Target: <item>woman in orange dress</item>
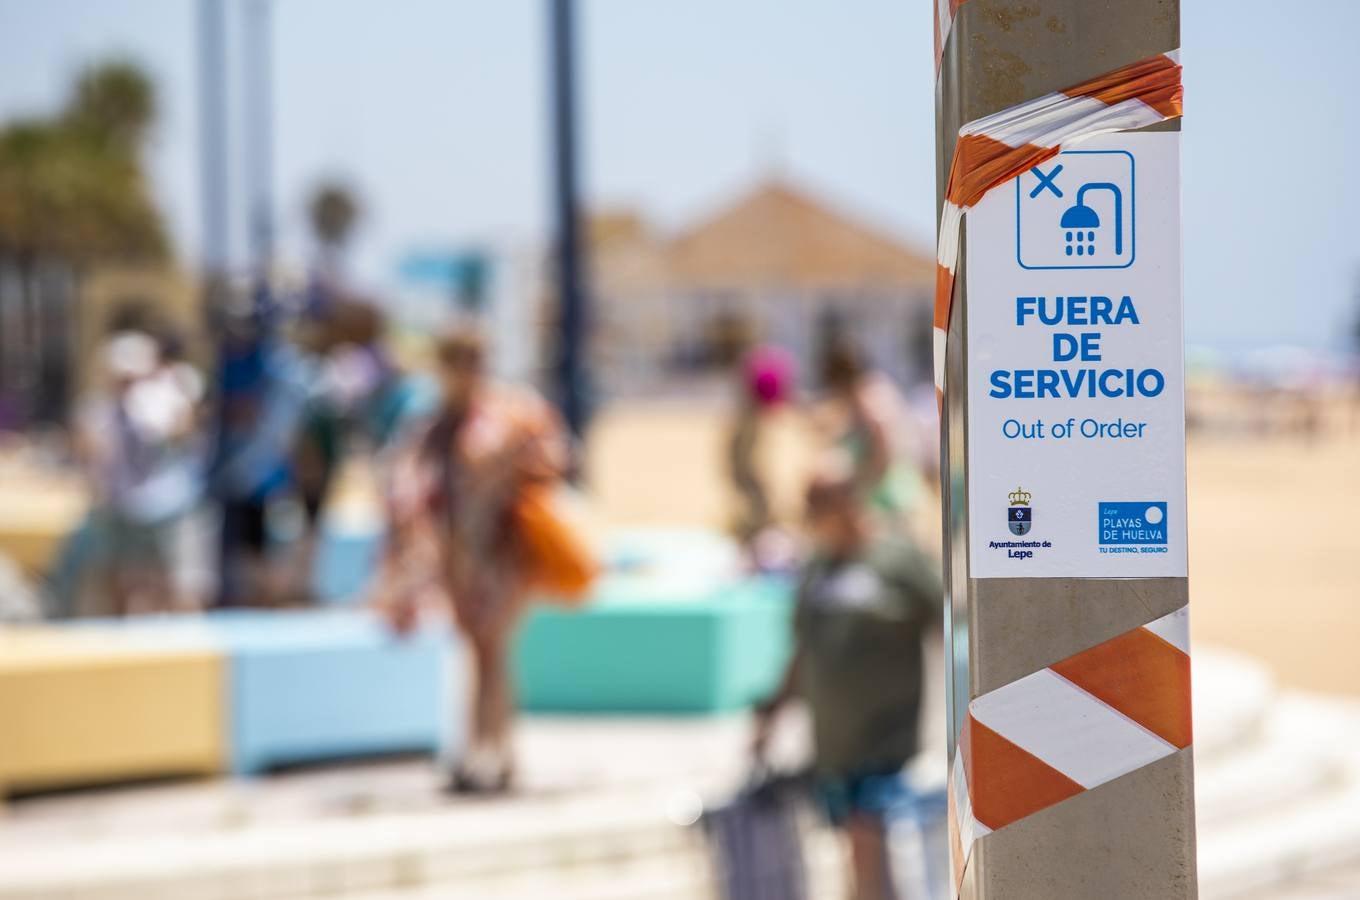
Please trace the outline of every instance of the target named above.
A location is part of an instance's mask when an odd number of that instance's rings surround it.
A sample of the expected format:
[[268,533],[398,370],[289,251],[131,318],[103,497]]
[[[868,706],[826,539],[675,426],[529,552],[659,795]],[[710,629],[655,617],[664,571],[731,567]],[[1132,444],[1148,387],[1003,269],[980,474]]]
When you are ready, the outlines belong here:
[[466,753],[455,765],[448,789],[458,792],[506,791],[513,777],[511,734],[515,705],[509,658],[511,640],[536,580],[535,561],[522,524],[525,493],[558,482],[567,462],[567,442],[552,407],[530,389],[489,384],[485,376],[485,345],[478,331],[462,327],[443,336],[437,343],[441,403],[431,422],[413,434],[390,468],[389,506],[388,613],[400,631],[414,626],[421,597],[432,588],[447,602],[471,652],[473,686]]

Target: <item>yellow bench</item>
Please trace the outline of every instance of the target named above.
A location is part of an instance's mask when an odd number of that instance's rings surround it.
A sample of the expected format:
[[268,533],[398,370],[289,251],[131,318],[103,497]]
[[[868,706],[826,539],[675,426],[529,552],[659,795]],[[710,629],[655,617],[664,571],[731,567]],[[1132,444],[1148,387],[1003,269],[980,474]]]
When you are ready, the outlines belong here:
[[144,638],[94,631],[25,628],[0,630],[0,793],[155,776],[221,772],[225,762],[225,663],[219,653],[206,646],[153,644]]
[[0,458],[0,484],[7,502],[0,504],[0,552],[12,559],[28,577],[35,577],[46,574],[52,565],[63,540],[79,525],[85,515],[86,499],[79,478],[69,475],[63,476],[4,463]]

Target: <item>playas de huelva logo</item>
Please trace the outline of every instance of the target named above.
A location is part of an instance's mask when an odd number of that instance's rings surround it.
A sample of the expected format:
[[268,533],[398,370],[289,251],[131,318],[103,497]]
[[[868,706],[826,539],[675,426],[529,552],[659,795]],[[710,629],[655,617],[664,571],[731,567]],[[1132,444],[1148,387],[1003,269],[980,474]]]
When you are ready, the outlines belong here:
[[1099,519],[1099,543],[1103,545],[1167,545],[1167,503],[1163,501],[1127,501],[1117,502],[1106,501],[1098,503]]
[[1018,488],[1008,494],[1008,528],[1011,533],[1018,536],[1026,535],[1031,529],[1033,515],[1031,505],[1032,494],[1022,488]]

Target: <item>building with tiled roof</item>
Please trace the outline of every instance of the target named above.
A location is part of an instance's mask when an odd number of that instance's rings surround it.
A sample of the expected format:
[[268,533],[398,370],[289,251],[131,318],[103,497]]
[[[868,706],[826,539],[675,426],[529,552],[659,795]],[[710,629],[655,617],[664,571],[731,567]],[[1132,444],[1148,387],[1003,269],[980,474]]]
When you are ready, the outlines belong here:
[[823,331],[836,326],[855,336],[877,363],[905,382],[924,376],[928,369],[930,306],[934,280],[934,258],[782,181],[766,181],[725,208],[674,235],[661,235],[633,212],[606,212],[593,216],[590,223],[596,371],[605,389],[613,392],[651,389],[661,381],[721,368],[748,342],[774,342],[791,349],[810,373]]

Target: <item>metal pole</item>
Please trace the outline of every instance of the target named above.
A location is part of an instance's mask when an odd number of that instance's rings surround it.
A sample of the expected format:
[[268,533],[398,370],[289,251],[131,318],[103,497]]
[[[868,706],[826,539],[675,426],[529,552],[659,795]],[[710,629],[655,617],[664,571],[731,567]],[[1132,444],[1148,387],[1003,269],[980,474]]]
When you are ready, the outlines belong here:
[[207,295],[212,298],[212,287],[225,276],[229,252],[228,215],[227,122],[225,72],[225,0],[199,0],[197,11],[197,34],[199,65],[199,151],[201,203],[201,257]]
[[[942,425],[949,724],[952,757],[972,701],[1185,606],[1189,595],[1186,578],[971,578],[969,538],[972,529],[994,525],[970,521],[968,499],[979,473],[969,472],[968,336],[967,256],[1017,252],[1011,246],[962,248],[947,333],[946,397]],[[1053,900],[1057,898],[1187,898],[1197,896],[1191,750],[1187,747],[980,837],[970,849],[959,895],[994,900]],[[1179,47],[1179,0],[1034,0],[1021,6],[1004,0],[938,0],[932,5],[953,10],[937,84],[937,213],[943,206],[947,179],[960,125]]]
[[273,135],[272,0],[251,0],[244,7],[246,77],[247,81],[248,137],[247,151],[250,204],[251,265],[258,278],[267,278],[273,260],[274,244],[273,188]]
[[589,311],[586,270],[580,233],[581,218],[579,196],[577,146],[577,112],[574,49],[574,5],[572,0],[550,0],[551,88],[553,127],[554,208],[560,327],[560,343],[555,363],[559,404],[565,420],[573,435],[579,438],[583,434],[589,414],[586,359]]

